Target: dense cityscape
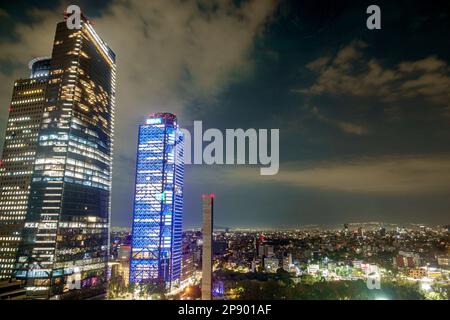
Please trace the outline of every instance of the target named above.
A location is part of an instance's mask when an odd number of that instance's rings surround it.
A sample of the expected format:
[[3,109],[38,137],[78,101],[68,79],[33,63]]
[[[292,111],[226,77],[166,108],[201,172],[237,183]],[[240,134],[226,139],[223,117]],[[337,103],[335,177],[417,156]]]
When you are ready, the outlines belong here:
[[[114,161],[130,163],[125,157],[115,157],[115,128],[117,121],[116,100],[116,54],[99,35],[93,22],[71,5],[64,13],[64,20],[57,23],[50,55],[32,58],[28,65],[30,75],[2,85],[12,87],[12,94],[8,110],[0,169],[0,300],[346,300],[450,300],[450,225],[432,224],[374,222],[354,223],[365,219],[353,219],[334,225],[319,224],[288,228],[259,228],[257,219],[247,228],[217,227],[230,212],[222,210],[221,203],[235,201],[201,182],[202,174],[185,175],[186,157],[202,158],[198,164],[224,164],[223,153],[216,145],[219,136],[223,148],[223,136],[219,129],[212,128],[191,151],[191,141],[197,139],[181,126],[182,117],[170,110],[153,111],[137,115],[139,123],[132,128],[137,134],[137,141],[131,141],[137,159],[122,174],[134,177],[132,190],[119,190],[118,197],[126,193],[133,193],[132,203],[123,214],[132,227],[115,227],[112,223]],[[258,130],[267,135],[259,141],[256,130],[226,129],[226,164],[241,165],[256,165],[256,149],[267,151],[259,169],[274,179],[278,171],[279,134],[283,129]],[[319,120],[336,125],[348,133],[362,135],[367,132],[350,125],[334,122],[313,109]],[[304,177],[288,171],[284,177],[290,192]],[[191,230],[186,227],[186,212],[201,217],[200,227]],[[393,183],[392,194],[402,194],[413,185],[408,176],[399,186]],[[303,215],[296,194],[285,217]],[[369,173],[358,186],[372,195],[376,194]],[[402,72],[439,68],[438,62],[430,67],[401,65]],[[190,188],[190,208],[186,204],[186,191],[194,182],[202,186],[202,193]],[[251,207],[255,214],[270,212],[262,202]],[[350,49],[343,49],[336,60],[359,55]],[[336,180],[337,188],[347,194],[354,191],[354,186],[343,186]],[[410,164],[407,173],[434,171],[429,168],[418,170]],[[238,181],[252,179],[237,170]],[[312,184],[322,190],[329,188],[318,183],[315,175]],[[346,168],[334,177],[351,177]],[[271,157],[276,153],[276,169],[272,170],[269,146]],[[259,182],[254,182],[245,196],[251,195]],[[335,209],[336,202],[329,201],[325,207]],[[434,180],[430,179],[427,186],[434,192]],[[378,174],[380,167],[373,165],[368,168]],[[73,23],[72,15],[79,15],[78,25]],[[227,183],[213,176],[212,183]],[[313,169],[322,178],[329,176]],[[267,141],[268,132],[276,140]],[[387,172],[393,171],[388,160]],[[247,210],[238,209],[238,216]],[[411,199],[418,194],[414,188]]]
[[[448,299],[448,292],[450,284],[449,271],[449,226],[432,227],[420,225],[397,226],[374,223],[356,223],[326,228],[310,227],[299,230],[223,230],[214,232],[213,252],[214,256],[214,276],[213,294],[216,299],[340,299],[377,299],[381,300],[400,299]],[[202,239],[201,231],[192,231],[183,232],[182,281],[185,290],[163,297],[167,299],[197,299],[201,296],[199,286],[201,277]],[[112,268],[109,299],[123,299],[131,296],[128,280],[130,232],[125,229],[112,231],[112,255],[115,261],[109,263]],[[375,267],[379,270],[381,281],[379,290],[371,290],[366,286],[367,270]]]

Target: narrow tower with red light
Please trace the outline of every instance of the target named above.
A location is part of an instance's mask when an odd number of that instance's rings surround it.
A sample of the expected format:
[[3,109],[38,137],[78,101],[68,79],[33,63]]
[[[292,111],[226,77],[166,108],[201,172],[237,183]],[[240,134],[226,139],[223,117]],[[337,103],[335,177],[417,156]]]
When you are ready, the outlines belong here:
[[203,221],[202,236],[203,240],[202,263],[202,300],[211,300],[212,286],[212,258],[213,216],[214,202],[215,194],[203,194],[202,197],[202,215]]

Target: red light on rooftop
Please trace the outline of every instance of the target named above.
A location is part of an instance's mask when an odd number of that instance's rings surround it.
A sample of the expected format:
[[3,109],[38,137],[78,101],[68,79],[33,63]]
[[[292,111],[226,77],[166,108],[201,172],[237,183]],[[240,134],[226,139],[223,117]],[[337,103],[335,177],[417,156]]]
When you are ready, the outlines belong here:
[[215,194],[210,194],[210,198],[213,199],[215,198]]

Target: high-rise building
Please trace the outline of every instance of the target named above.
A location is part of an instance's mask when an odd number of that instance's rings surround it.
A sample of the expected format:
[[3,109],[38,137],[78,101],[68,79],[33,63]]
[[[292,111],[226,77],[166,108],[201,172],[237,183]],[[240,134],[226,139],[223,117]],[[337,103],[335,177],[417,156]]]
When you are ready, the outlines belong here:
[[181,276],[180,280],[182,286],[189,284],[193,278],[195,271],[194,256],[194,252],[193,252],[187,248],[183,248],[181,264]]
[[292,254],[290,253],[286,253],[283,255],[282,262],[282,266],[284,270],[290,272],[293,268],[293,263]]
[[44,110],[40,124],[26,216],[13,274],[16,278],[24,281],[28,298],[82,298],[103,294],[106,290],[107,266],[109,239],[110,201],[115,99],[115,55],[107,45],[97,34],[88,20],[83,17],[80,29],[68,29],[65,22],[57,23],[51,59],[34,65],[33,72],[40,76],[49,70],[45,94]]
[[3,155],[0,165],[0,279],[7,279],[11,277],[26,216],[30,184],[35,160],[38,134],[45,104],[45,92],[49,68],[49,58],[35,58],[30,63],[31,75],[29,79],[22,79],[15,81],[13,91],[3,149]]
[[201,289],[202,295],[202,300],[211,300],[212,288],[212,250],[213,224],[214,194],[206,194],[202,196],[202,216],[203,220],[202,237],[203,241],[202,262],[202,285]]
[[265,248],[264,244],[259,244],[257,248],[258,250],[257,249],[258,253],[258,257],[263,258],[265,254],[265,252],[264,248]]
[[274,255],[274,247],[275,246],[271,245],[266,244],[264,247],[264,256],[267,257],[273,257]]
[[124,287],[128,286],[129,282],[130,256],[131,258],[131,246],[123,244],[119,247],[117,259],[111,260],[108,263],[110,270],[110,278],[116,284],[120,284],[124,286]]
[[136,173],[136,179],[132,231],[132,251],[130,265],[130,283],[138,284],[156,280],[164,282],[168,291],[180,285],[182,226],[184,162],[183,145],[184,139],[175,115],[168,113],[154,113],[139,128]]

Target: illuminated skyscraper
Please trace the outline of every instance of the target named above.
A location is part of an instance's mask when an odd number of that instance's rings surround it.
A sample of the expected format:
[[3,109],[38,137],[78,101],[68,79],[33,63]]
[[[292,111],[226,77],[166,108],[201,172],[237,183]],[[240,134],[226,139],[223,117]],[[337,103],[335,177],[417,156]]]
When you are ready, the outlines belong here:
[[202,195],[202,216],[203,220],[202,237],[203,241],[202,256],[202,286],[201,290],[202,294],[202,300],[211,300],[212,288],[212,256],[213,218],[214,198],[214,194]]
[[183,135],[177,123],[176,115],[168,113],[157,113],[150,116],[139,128],[136,174],[136,181],[132,230],[132,252],[130,264],[130,283],[138,284],[143,282],[158,280],[164,282],[168,291],[178,286],[180,281],[181,253],[184,166],[183,151]]
[[29,191],[36,151],[38,133],[45,106],[45,91],[49,69],[49,58],[36,58],[31,61],[29,65],[32,72],[30,78],[17,80],[14,85],[3,149],[3,156],[0,166],[0,279],[7,279],[11,277],[18,247],[21,240],[21,233],[23,229],[27,208]]
[[[21,242],[18,251],[14,274],[15,278],[24,280],[28,296],[38,298],[82,298],[101,294],[106,291],[106,277],[109,241],[110,199],[114,121],[115,89],[115,55],[99,37],[88,20],[83,17],[81,29],[68,29],[64,21],[57,25],[45,94],[45,104],[40,127],[27,211]],[[40,74],[46,65],[42,63],[34,69]]]

